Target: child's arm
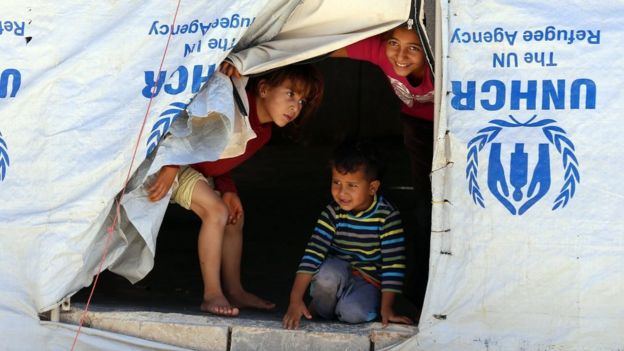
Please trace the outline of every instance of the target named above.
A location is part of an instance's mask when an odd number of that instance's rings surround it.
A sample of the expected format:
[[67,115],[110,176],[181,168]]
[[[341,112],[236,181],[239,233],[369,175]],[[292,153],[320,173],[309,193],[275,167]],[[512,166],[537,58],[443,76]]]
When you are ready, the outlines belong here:
[[297,273],[291,290],[289,307],[283,319],[283,327],[286,329],[297,329],[299,326],[300,319],[302,315],[307,319],[311,319],[312,317],[304,302],[304,295],[314,275],[305,273]]
[[336,58],[348,58],[349,56],[347,51],[346,48],[343,47],[333,52],[329,55],[329,57]]
[[289,307],[283,319],[283,327],[287,329],[297,329],[302,315],[309,319],[313,318],[304,302],[304,295],[314,275],[318,270],[320,266],[325,259],[335,232],[334,217],[335,212],[330,203],[321,214],[318,219],[301,261],[291,290]]
[[177,173],[179,169],[179,166],[163,166],[160,170],[158,175],[156,179],[151,186],[147,189],[148,195],[149,200],[154,202],[159,200],[163,198],[167,193],[171,187]]
[[387,326],[389,322],[408,324],[413,324],[412,320],[406,316],[396,315],[393,309],[393,306],[396,293],[388,291],[383,291],[381,299],[381,315],[383,328]]
[[[387,326],[388,322],[395,322],[409,324],[414,323],[407,317],[394,314],[393,306],[396,294],[402,290],[402,283],[405,272],[405,248],[404,246],[405,238],[399,212],[395,209],[385,218],[381,236],[382,266],[382,280],[381,284],[382,288],[381,307],[382,326]],[[384,276],[393,277],[384,279]]]

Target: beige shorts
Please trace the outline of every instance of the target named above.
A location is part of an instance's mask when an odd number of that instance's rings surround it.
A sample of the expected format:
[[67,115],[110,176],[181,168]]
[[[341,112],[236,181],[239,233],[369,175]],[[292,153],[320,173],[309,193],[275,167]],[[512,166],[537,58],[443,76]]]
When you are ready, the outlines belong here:
[[207,183],[210,188],[214,189],[214,182],[212,177],[206,177],[202,174],[191,167],[187,166],[184,166],[179,169],[177,176],[177,181],[174,185],[171,201],[178,204],[186,209],[190,209],[191,205],[192,196],[194,188],[198,181],[203,181]]

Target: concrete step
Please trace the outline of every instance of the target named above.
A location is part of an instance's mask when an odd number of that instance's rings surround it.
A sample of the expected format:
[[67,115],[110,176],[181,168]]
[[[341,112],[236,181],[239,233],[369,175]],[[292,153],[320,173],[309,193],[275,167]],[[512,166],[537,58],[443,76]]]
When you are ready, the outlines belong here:
[[[260,313],[247,313],[236,318],[224,318],[203,314],[189,314],[122,309],[109,306],[105,307],[91,306],[85,318],[83,326],[128,335],[195,350],[216,351],[283,350],[334,351],[354,350],[361,351],[377,350],[402,341],[416,334],[417,327],[393,324],[384,329],[378,322],[354,325],[333,322],[303,321],[299,330],[286,330],[282,328],[280,320],[274,316]],[[70,311],[61,313],[61,322],[77,325],[85,307],[75,304]]]

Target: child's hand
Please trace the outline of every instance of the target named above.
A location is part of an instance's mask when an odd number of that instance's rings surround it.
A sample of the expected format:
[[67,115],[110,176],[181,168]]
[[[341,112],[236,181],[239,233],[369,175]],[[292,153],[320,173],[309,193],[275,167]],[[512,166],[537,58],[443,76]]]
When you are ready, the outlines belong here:
[[219,69],[219,71],[229,77],[234,77],[239,78],[242,76],[241,75],[237,68],[232,64],[228,61],[224,61],[220,64]]
[[285,315],[283,318],[283,328],[288,329],[298,329],[300,321],[302,315],[309,320],[313,318],[303,301],[292,302],[292,300]]
[[149,200],[153,202],[158,201],[164,197],[167,193],[171,187],[178,171],[179,167],[177,166],[163,166],[160,170],[158,175],[156,179],[151,186],[147,189],[148,195]]
[[228,217],[227,224],[235,224],[242,217],[243,213],[243,209],[241,201],[239,197],[236,193],[232,192],[227,192],[222,195],[223,201],[226,205],[228,209]]
[[381,311],[382,325],[385,329],[387,326],[389,322],[407,324],[413,324],[413,322],[409,317],[398,315],[395,314],[392,308],[388,308],[386,309],[382,309]]

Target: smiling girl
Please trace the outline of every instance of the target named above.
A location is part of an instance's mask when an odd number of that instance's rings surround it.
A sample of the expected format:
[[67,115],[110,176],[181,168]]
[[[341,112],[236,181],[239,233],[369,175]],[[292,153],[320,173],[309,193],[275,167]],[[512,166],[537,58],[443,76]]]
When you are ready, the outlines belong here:
[[401,25],[388,32],[362,40],[332,53],[330,57],[341,57],[367,61],[379,66],[386,75],[395,93],[402,103],[402,112],[409,116],[428,121],[433,121],[433,84],[431,72],[428,67],[421,42],[416,32],[405,25]]

